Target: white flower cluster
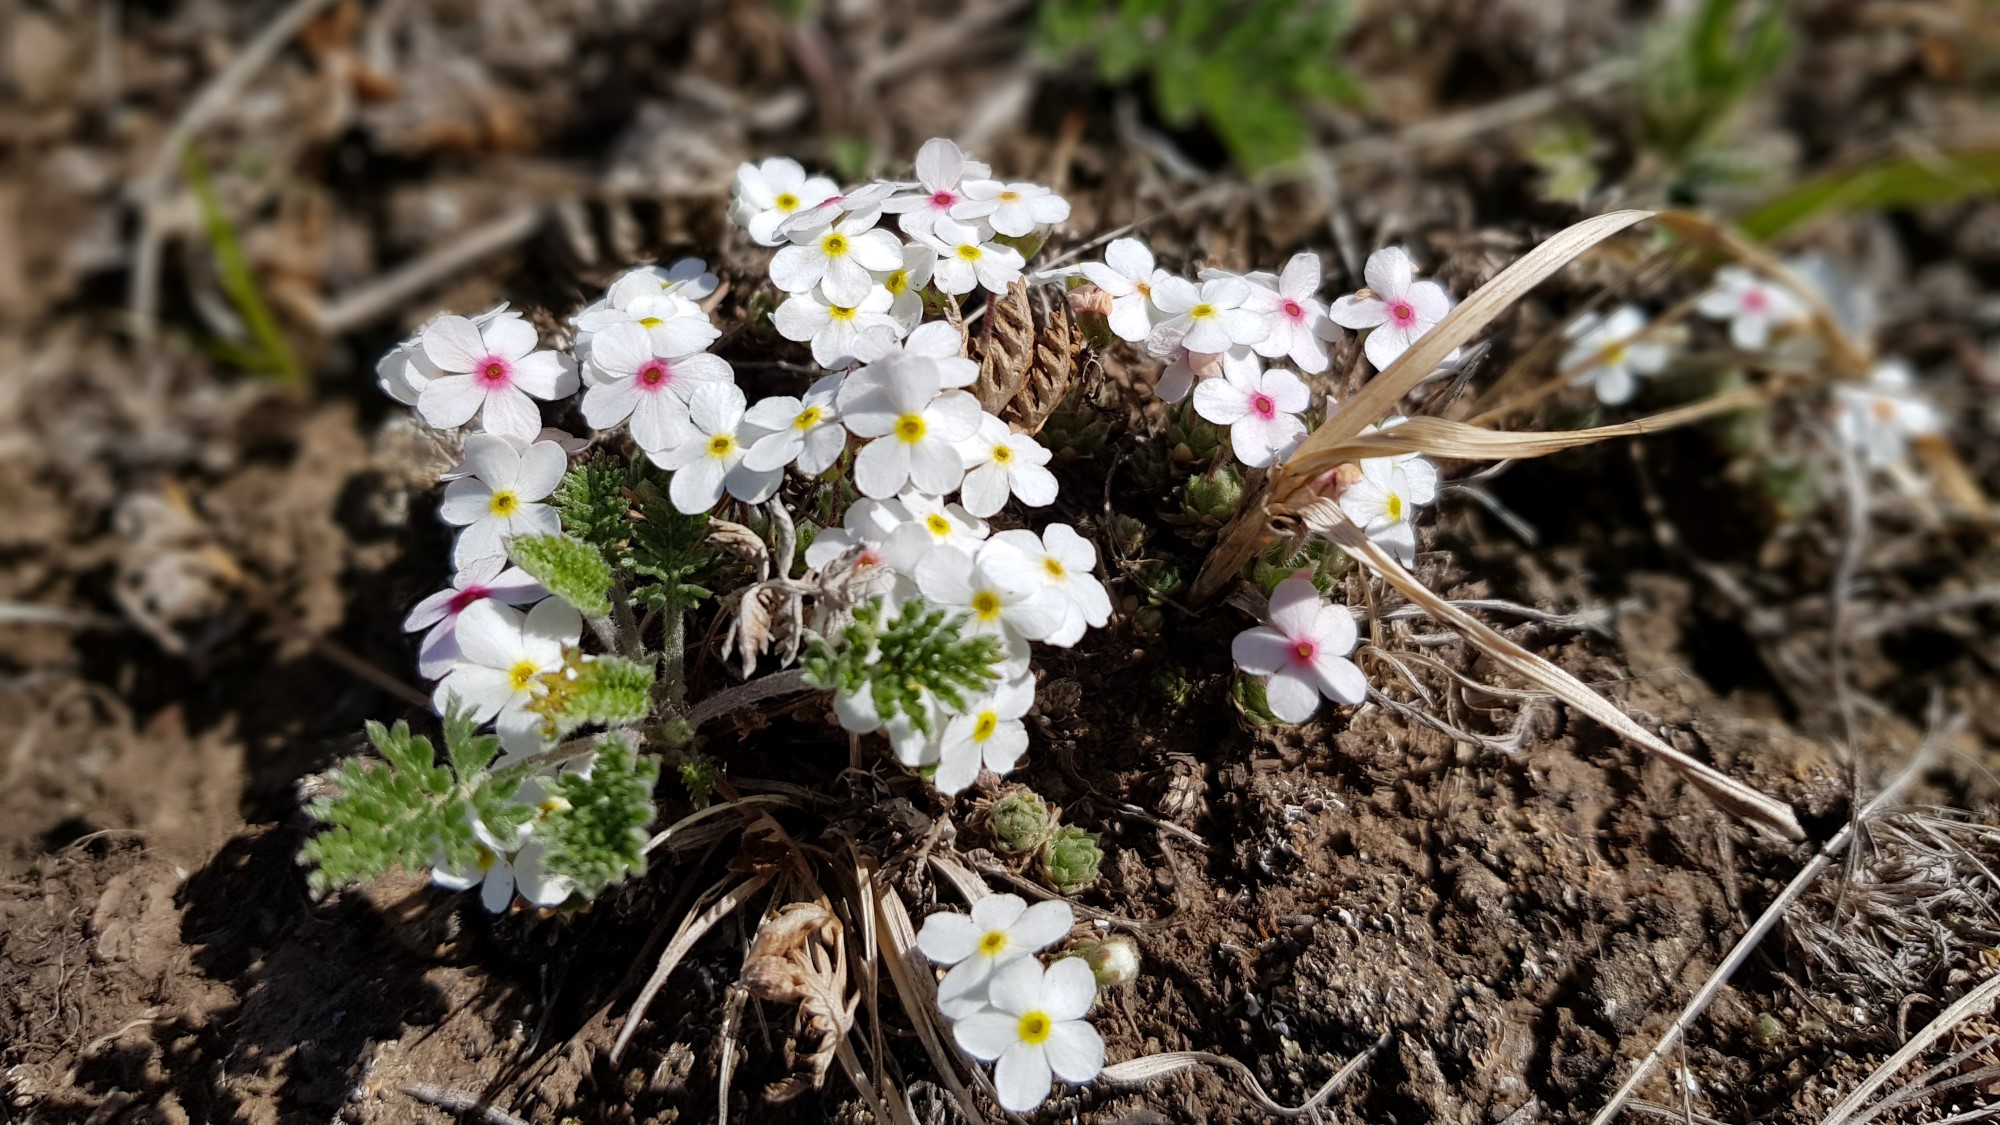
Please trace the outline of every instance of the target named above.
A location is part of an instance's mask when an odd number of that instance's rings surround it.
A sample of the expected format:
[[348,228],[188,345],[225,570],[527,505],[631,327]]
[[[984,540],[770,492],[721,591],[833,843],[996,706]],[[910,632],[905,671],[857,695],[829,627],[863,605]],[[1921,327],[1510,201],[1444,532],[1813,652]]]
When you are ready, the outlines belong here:
[[972,903],[969,915],[946,911],[929,915],[918,937],[918,947],[934,963],[949,968],[938,988],[939,1011],[953,1023],[954,1039],[973,1058],[994,1064],[994,1085],[1003,1110],[1026,1113],[1047,1099],[1053,1077],[1075,1085],[1094,1080],[1104,1067],[1105,1047],[1101,1036],[1085,1018],[1097,999],[1097,982],[1089,965],[1082,957],[1064,956],[1045,967],[1035,954],[1068,936],[1075,923],[1070,904],[1057,899],[1030,906],[1013,894],[991,894]]

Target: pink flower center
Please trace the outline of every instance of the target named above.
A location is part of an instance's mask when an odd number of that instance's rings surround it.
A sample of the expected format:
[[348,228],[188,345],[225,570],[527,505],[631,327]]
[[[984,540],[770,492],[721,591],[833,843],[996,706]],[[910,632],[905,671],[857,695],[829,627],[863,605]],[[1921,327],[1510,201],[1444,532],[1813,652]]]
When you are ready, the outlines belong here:
[[1302,305],[1298,301],[1288,299],[1283,303],[1282,310],[1287,318],[1295,321],[1302,319],[1304,312]]
[[655,358],[640,367],[634,376],[639,389],[650,390],[658,390],[672,383],[674,375],[671,367],[666,360]]
[[1744,311],[1752,314],[1765,312],[1768,307],[1770,299],[1762,289],[1753,287],[1745,290],[1742,297],[1741,304]]
[[857,567],[878,565],[882,562],[882,558],[878,552],[872,549],[864,549],[857,557],[856,563]]
[[1251,411],[1260,417],[1268,420],[1276,414],[1275,402],[1267,395],[1260,392],[1252,396],[1250,402]]
[[457,591],[450,600],[447,608],[448,616],[454,618],[471,605],[490,596],[490,590],[484,586],[473,585]]
[[1294,660],[1301,664],[1311,664],[1317,652],[1317,643],[1311,640],[1300,640],[1292,646],[1291,653]]
[[936,209],[948,209],[958,201],[954,193],[944,190],[940,190],[933,193],[930,199],[931,206]]
[[1405,301],[1398,301],[1389,304],[1388,311],[1390,318],[1399,326],[1408,326],[1416,321],[1416,314],[1412,305]]
[[511,382],[511,365],[505,360],[497,356],[488,356],[475,365],[475,373],[480,383],[490,388],[506,387]]

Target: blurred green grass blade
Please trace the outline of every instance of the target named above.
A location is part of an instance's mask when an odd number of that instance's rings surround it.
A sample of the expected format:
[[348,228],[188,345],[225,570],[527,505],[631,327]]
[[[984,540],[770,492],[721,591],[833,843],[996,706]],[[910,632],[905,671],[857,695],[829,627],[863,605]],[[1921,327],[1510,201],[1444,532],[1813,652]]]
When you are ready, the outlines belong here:
[[1768,241],[1826,214],[1887,210],[1950,201],[2000,190],[2000,147],[1990,146],[1891,156],[1814,176],[1790,187],[1752,209],[1738,221],[1741,229],[1754,237]]
[[263,296],[213,184],[209,169],[192,144],[183,149],[183,168],[198,207],[223,288],[252,337],[249,345],[221,342],[215,353],[255,374],[273,376],[292,386],[304,382],[304,372],[277,320]]

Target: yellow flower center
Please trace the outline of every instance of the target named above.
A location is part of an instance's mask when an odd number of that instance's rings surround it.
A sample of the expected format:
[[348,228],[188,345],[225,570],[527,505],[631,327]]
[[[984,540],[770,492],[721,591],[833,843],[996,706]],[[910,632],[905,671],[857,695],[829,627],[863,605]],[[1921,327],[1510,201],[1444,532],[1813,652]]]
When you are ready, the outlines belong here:
[[997,715],[991,711],[980,712],[975,722],[971,737],[975,743],[982,743],[990,738],[996,730],[999,720]]
[[737,443],[735,437],[730,434],[715,434],[706,442],[706,449],[709,455],[717,458],[726,457],[735,450]]
[[1390,493],[1386,502],[1386,514],[1393,520],[1402,520],[1404,513],[1404,502],[1398,494]]
[[849,242],[846,236],[838,233],[830,233],[822,239],[822,249],[824,254],[829,257],[839,257],[845,255],[849,248]]
[[1021,197],[1019,193],[1011,190],[1003,190],[997,194],[998,200],[1004,203],[1011,203],[1018,202]]
[[945,517],[939,514],[930,514],[925,519],[925,524],[930,533],[939,538],[947,537],[951,531],[951,525]]
[[1216,315],[1216,310],[1213,305],[1206,303],[1200,303],[1191,308],[1188,315],[1193,319],[1205,319]]
[[1017,1028],[1018,1037],[1022,1042],[1032,1045],[1040,1045],[1048,1039],[1052,1030],[1053,1022],[1044,1012],[1033,1011],[1023,1015],[1020,1019]]
[[1004,951],[1009,943],[1006,931],[996,930],[985,933],[980,940],[978,948],[981,953],[990,956],[995,956]]
[[657,328],[666,322],[662,318],[654,317],[643,317],[638,322],[641,326],[648,329]]
[[1010,447],[1004,444],[997,444],[992,447],[991,458],[995,463],[1004,464],[1010,463],[1014,456]]
[[1066,569],[1060,561],[1052,556],[1046,556],[1043,561],[1043,567],[1045,571],[1052,579],[1061,580],[1066,578],[1067,574]]
[[489,871],[497,864],[499,857],[495,852],[483,845],[475,845],[477,852],[476,864],[479,870],[483,872]]
[[570,802],[561,796],[551,795],[544,798],[537,806],[539,813],[544,817],[555,812],[568,810],[573,807]]
[[961,259],[968,262],[973,262],[980,259],[983,252],[979,246],[971,244],[962,244],[956,248],[956,255]]
[[1152,291],[1149,284],[1143,281],[1133,282],[1134,289],[1138,294],[1150,300],[1152,296]]
[[800,200],[794,193],[782,193],[777,195],[774,201],[775,209],[788,214],[796,210],[800,204]]
[[510,489],[495,491],[491,496],[489,502],[489,510],[494,516],[507,517],[518,511],[521,502],[515,491]]
[[998,618],[1002,605],[1001,599],[994,591],[983,590],[975,593],[971,600],[971,607],[976,618],[982,622],[990,622]]
[[818,424],[823,416],[823,411],[817,405],[805,408],[796,415],[792,424],[794,428],[802,431],[811,429]]
[[1600,349],[1599,358],[1601,363],[1607,365],[1616,365],[1622,363],[1626,355],[1626,345],[1622,340],[1604,346]]
[[522,660],[511,666],[508,673],[510,687],[515,692],[522,692],[528,689],[540,671],[532,661]]
[[908,286],[908,275],[906,270],[898,270],[889,274],[884,283],[885,288],[893,295],[900,295]]
[[927,432],[927,422],[921,414],[901,414],[895,425],[894,434],[903,442],[913,444],[922,441]]
[[856,309],[852,307],[830,306],[828,310],[830,319],[841,321],[852,320],[856,314]]

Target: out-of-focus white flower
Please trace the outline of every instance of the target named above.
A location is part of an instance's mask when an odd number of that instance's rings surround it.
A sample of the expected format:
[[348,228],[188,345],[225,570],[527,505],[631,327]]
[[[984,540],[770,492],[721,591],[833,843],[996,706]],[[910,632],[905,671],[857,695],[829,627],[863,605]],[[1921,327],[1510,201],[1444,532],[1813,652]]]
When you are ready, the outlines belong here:
[[880,205],[884,212],[899,215],[898,225],[907,236],[916,237],[929,230],[937,219],[951,217],[954,209],[968,201],[964,183],[966,179],[984,180],[991,173],[987,165],[966,159],[957,145],[948,138],[931,138],[920,147],[915,160],[916,182],[910,190],[887,199]]
[[1367,681],[1348,656],[1357,641],[1357,630],[1347,607],[1327,604],[1307,577],[1297,576],[1279,582],[1271,598],[1268,623],[1239,633],[1232,645],[1232,658],[1243,671],[1270,677],[1265,691],[1271,714],[1287,723],[1303,723],[1317,711],[1321,696],[1346,704],[1356,704],[1366,698]]
[[[1419,454],[1407,453],[1389,457],[1364,459],[1360,462],[1361,478],[1350,485],[1338,500],[1343,512],[1375,542],[1396,556],[1407,568],[1415,563],[1416,543],[1413,521],[1417,509],[1435,502],[1439,478],[1437,468]],[[1387,429],[1402,419],[1390,419],[1379,428]]]
[[970,225],[942,218],[920,237],[937,252],[938,260],[934,268],[932,282],[940,292],[962,296],[981,286],[996,294],[1005,294],[1010,284],[1021,276],[1025,260],[1017,250],[992,240],[991,231],[982,225]]
[[1577,369],[1571,385],[1592,384],[1599,401],[1610,406],[1631,400],[1640,376],[1655,375],[1664,369],[1670,357],[1669,348],[1654,340],[1634,341],[1649,323],[1643,310],[1628,303],[1607,315],[1587,313],[1579,317],[1564,334],[1575,342],[1560,365],[1566,370]]
[[528,707],[544,691],[541,677],[564,669],[565,650],[577,646],[583,624],[577,609],[552,596],[537,603],[525,613],[490,600],[477,601],[461,613],[455,630],[462,657],[434,688],[433,702],[438,714],[445,714],[454,698],[476,723],[493,722],[509,752],[530,752],[540,747],[542,719]]
[[[423,348],[423,334],[419,331],[400,342],[381,357],[376,366],[378,384],[385,394],[403,405],[416,406],[423,388],[432,380],[444,374],[427,356]],[[470,318],[475,326],[482,328],[498,319],[522,319],[519,312],[510,310],[508,303],[503,301],[490,310]]]
[[1731,342],[1738,348],[1753,350],[1767,347],[1774,327],[1795,321],[1805,314],[1805,306],[1797,296],[1783,286],[1767,280],[1745,267],[1730,265],[1717,269],[1715,287],[1700,298],[1695,307],[1705,317],[1728,322]]
[[1067,201],[1044,186],[1025,182],[1005,183],[989,179],[977,179],[966,183],[964,190],[968,199],[952,207],[951,217],[960,221],[982,219],[997,233],[1013,237],[1028,236],[1039,226],[1051,226],[1069,219],[1071,208]]
[[893,298],[887,289],[878,285],[866,291],[858,303],[851,306],[835,305],[821,288],[788,297],[771,316],[775,326],[783,337],[799,342],[810,342],[815,362],[831,370],[879,355],[905,330],[891,313]]
[[876,213],[850,215],[827,227],[797,231],[787,235],[793,244],[779,249],[770,263],[770,278],[778,288],[789,293],[806,293],[818,286],[830,304],[855,307],[880,287],[869,271],[892,271],[902,266],[902,243],[889,231],[874,229]]
[[918,948],[934,963],[950,969],[939,989],[940,1011],[953,1020],[972,1014],[985,1006],[986,986],[997,968],[1030,956],[1067,936],[1075,924],[1073,910],[1066,901],[1056,899],[1029,906],[1021,897],[1010,894],[990,894],[973,903],[968,914],[942,910],[927,917],[918,935]]
[[1083,1018],[1096,998],[1095,978],[1084,959],[1067,956],[1045,970],[1033,959],[1015,960],[995,971],[987,989],[987,1008],[955,1022],[953,1030],[958,1044],[976,1059],[995,1061],[994,1084],[1001,1107],[1013,1113],[1035,1110],[1048,1096],[1052,1076],[1077,1085],[1095,1079],[1102,1069],[1106,1049],[1098,1032]]
[[1900,464],[1906,457],[1911,438],[1940,432],[1943,422],[1938,410],[1915,389],[1913,369],[1899,358],[1878,363],[1866,384],[1836,383],[1834,393],[1837,410],[1835,423],[1839,437],[1857,450],[1868,465],[1881,469]]
[[1786,259],[1786,265],[1819,291],[1837,324],[1854,340],[1865,341],[1872,337],[1880,321],[1879,301],[1874,290],[1848,274],[1828,255],[1818,250]]
[[1248,307],[1268,317],[1268,332],[1264,339],[1252,345],[1259,355],[1269,358],[1289,357],[1301,370],[1314,374],[1325,370],[1330,360],[1325,341],[1331,330],[1325,306],[1316,295],[1321,283],[1321,262],[1316,253],[1302,252],[1293,256],[1279,276],[1250,275],[1255,284]]
[[814,382],[803,397],[777,396],[766,398],[751,406],[744,417],[748,423],[769,432],[748,450],[743,463],[753,471],[779,470],[795,461],[801,472],[814,477],[830,468],[844,450],[848,433],[840,423],[834,397],[844,377],[832,374]]
[[1434,281],[1416,281],[1410,256],[1401,246],[1381,248],[1370,255],[1363,269],[1368,290],[1336,299],[1329,312],[1330,321],[1354,330],[1372,329],[1363,346],[1367,359],[1379,370],[1387,368],[1420,337],[1437,324],[1451,308],[1451,298],[1444,288]]
[[908,484],[934,496],[945,496],[959,486],[965,469],[956,444],[974,435],[981,415],[977,400],[965,391],[941,391],[936,362],[924,357],[904,354],[875,363],[849,379],[866,381],[853,397],[841,396],[843,420],[854,435],[869,440],[854,458],[854,480],[862,495],[879,498],[895,495]]
[[1153,254],[1141,240],[1127,237],[1112,241],[1107,248],[1104,263],[1086,262],[1077,267],[1082,275],[1112,297],[1112,309],[1108,318],[1108,328],[1121,339],[1135,343],[1146,340],[1162,317],[1153,301],[1153,291],[1162,279],[1172,277],[1166,271],[1156,268]]
[[446,523],[462,527],[453,551],[454,566],[462,569],[482,559],[505,558],[509,541],[519,536],[560,534],[560,519],[554,508],[541,502],[557,488],[567,468],[567,454],[556,442],[517,443],[497,434],[475,434],[466,439],[464,456],[469,475],[449,482],[440,501],[439,514]]
[[740,166],[735,181],[731,217],[746,229],[754,241],[764,246],[777,246],[785,241],[778,228],[785,221],[803,212],[809,212],[837,194],[836,184],[823,177],[808,177],[798,162],[782,157],[772,157],[756,165],[746,163]]
[[1098,563],[1095,546],[1066,523],[1051,523],[1038,538],[1031,530],[1017,529],[998,532],[991,539],[1018,552],[1030,565],[1030,571],[1044,588],[1059,592],[1065,601],[1063,622],[1042,639],[1049,644],[1067,648],[1080,640],[1087,627],[1103,627],[1109,620],[1112,607],[1108,593],[1092,573]]
[[1005,505],[1010,493],[1029,507],[1043,507],[1053,502],[1059,490],[1055,477],[1045,468],[1052,454],[1027,434],[1015,433],[1006,422],[990,414],[983,414],[976,433],[958,446],[966,473],[960,488],[961,499],[968,511],[982,517],[993,515]]
[[961,792],[976,780],[982,768],[1004,775],[1011,772],[1028,747],[1028,736],[1021,720],[1035,700],[1033,675],[1025,673],[997,684],[991,693],[969,700],[963,713],[950,717],[938,739],[938,761],[932,784],[947,797]]
[[891,294],[893,302],[888,312],[907,332],[918,328],[922,320],[924,305],[921,290],[930,284],[938,258],[934,248],[920,242],[912,242],[902,248],[903,261],[900,268],[886,272],[878,277],[883,287]]
[[1162,317],[1147,339],[1147,349],[1157,356],[1169,355],[1176,346],[1195,353],[1220,354],[1234,345],[1252,345],[1264,339],[1270,328],[1268,317],[1246,306],[1254,288],[1249,281],[1237,276],[1217,276],[1198,285],[1177,277],[1163,276],[1152,285],[1152,300]]
[[745,423],[746,403],[742,391],[733,384],[709,383],[698,387],[689,400],[690,425],[675,443],[659,451],[647,451],[654,463],[673,472],[668,494],[678,511],[691,515],[710,511],[726,493],[746,503],[757,504],[769,498],[782,482],[782,469],[760,471],[743,464],[746,452],[765,432]]
[[428,680],[443,676],[462,656],[456,641],[456,622],[461,613],[472,604],[489,598],[510,607],[531,604],[549,595],[536,580],[518,567],[510,566],[505,558],[498,555],[476,560],[457,570],[449,587],[420,601],[409,613],[402,627],[405,632],[427,631],[419,645],[418,672]]
[[698,302],[713,294],[720,283],[701,258],[685,257],[666,267],[651,264],[634,267],[613,282],[607,295],[613,305],[625,309],[641,297],[675,296],[693,302]]
[[589,385],[581,402],[584,418],[594,429],[606,430],[629,419],[633,439],[646,451],[664,449],[679,439],[689,423],[687,403],[697,387],[712,383],[733,384],[733,370],[725,360],[703,351],[671,355],[657,353],[655,338],[635,322],[614,325],[597,336],[585,372]]
[[1290,452],[1306,434],[1306,426],[1298,416],[1310,406],[1310,391],[1294,372],[1280,368],[1262,371],[1255,357],[1240,351],[1224,356],[1221,377],[1204,380],[1195,388],[1193,402],[1196,413],[1215,424],[1229,427],[1232,450],[1240,463],[1253,468],[1266,467]]
[[532,399],[557,399],[574,392],[578,379],[573,362],[555,351],[537,351],[538,333],[526,321],[501,315],[481,325],[463,316],[444,316],[435,321],[422,332],[423,352],[440,374],[427,382],[419,392],[417,408],[428,424],[443,429],[457,428],[479,415],[485,431],[531,439],[542,427],[540,412]]
[[1027,560],[1007,546],[987,543],[975,557],[953,546],[934,547],[917,564],[914,577],[922,596],[933,605],[965,613],[968,633],[999,637],[1010,662],[1026,661],[1028,641],[1043,639],[1064,623],[1065,602],[1038,583]]

